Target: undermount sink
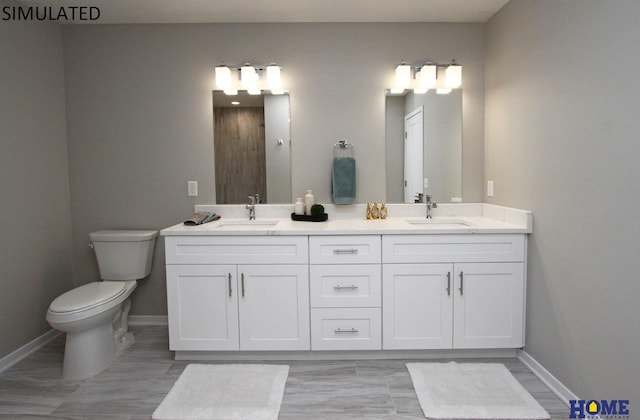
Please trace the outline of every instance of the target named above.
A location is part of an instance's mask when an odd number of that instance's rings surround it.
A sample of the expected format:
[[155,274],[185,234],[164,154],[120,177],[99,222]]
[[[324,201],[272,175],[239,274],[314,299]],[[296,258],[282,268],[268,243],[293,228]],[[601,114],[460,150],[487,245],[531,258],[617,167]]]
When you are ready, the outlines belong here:
[[459,228],[463,227],[470,226],[470,224],[466,222],[461,220],[449,219],[428,219],[412,219],[406,220],[409,224],[416,227],[429,228],[438,228],[442,229],[451,228]]
[[216,229],[223,230],[254,230],[274,228],[279,222],[279,220],[265,219],[260,220],[224,220],[220,222]]

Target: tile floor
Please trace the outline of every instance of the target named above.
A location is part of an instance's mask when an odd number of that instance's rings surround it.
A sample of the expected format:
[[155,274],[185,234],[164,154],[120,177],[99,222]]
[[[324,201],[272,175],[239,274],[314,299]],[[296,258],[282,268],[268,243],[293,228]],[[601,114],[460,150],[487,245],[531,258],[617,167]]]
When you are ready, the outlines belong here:
[[[148,419],[170,389],[188,362],[173,360],[168,348],[167,328],[160,326],[132,327],[137,341],[105,371],[87,380],[66,382],[61,380],[64,340],[61,336],[26,359],[0,374],[0,419],[68,419],[133,420]],[[280,420],[306,419],[348,420],[381,419],[424,419],[408,373],[404,365],[407,360],[359,360],[355,361],[301,361],[275,362],[290,364],[290,371],[280,412]],[[554,420],[568,419],[568,408],[553,394],[517,359],[481,359],[473,361],[502,362],[550,414]]]

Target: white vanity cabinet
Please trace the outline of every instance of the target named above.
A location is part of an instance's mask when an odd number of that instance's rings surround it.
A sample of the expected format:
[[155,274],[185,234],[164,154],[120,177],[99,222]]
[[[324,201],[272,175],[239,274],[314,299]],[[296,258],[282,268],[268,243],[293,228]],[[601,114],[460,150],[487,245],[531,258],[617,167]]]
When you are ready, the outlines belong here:
[[[245,355],[250,358],[265,357],[267,351],[321,351],[324,357],[342,357],[342,351],[370,351],[371,357],[406,355],[402,350],[516,349],[524,346],[527,236],[531,231],[531,213],[483,205],[482,216],[466,216],[469,224],[457,226],[435,223],[413,224],[400,218],[374,221],[339,219],[321,224],[312,224],[281,220],[265,231],[263,225],[242,220],[226,225],[216,221],[201,227],[174,226],[164,229],[170,350],[176,351],[176,357],[240,357],[226,352],[258,351],[263,353]],[[470,211],[472,204],[459,210]]]
[[310,260],[311,341],[312,350],[381,350],[381,235],[347,235],[345,236],[309,236]]
[[383,349],[518,348],[524,345],[525,275],[526,243],[524,234],[489,234],[481,235],[383,235]]
[[307,237],[301,236],[282,236],[278,237],[258,236],[168,236],[165,243],[166,248],[168,311],[170,349],[175,351],[194,350],[310,350],[309,308],[308,247]]

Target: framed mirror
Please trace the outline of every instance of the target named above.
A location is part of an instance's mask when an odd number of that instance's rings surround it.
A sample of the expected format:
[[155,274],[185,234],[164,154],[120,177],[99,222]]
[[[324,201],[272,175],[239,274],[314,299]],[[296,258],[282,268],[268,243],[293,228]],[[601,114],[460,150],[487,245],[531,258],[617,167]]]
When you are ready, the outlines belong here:
[[413,203],[418,193],[429,194],[434,202],[462,202],[462,89],[457,89],[448,94],[441,95],[432,90],[424,94],[407,93],[403,95],[394,95],[387,93],[385,113],[386,123],[386,159],[387,203]]
[[260,203],[292,203],[291,180],[290,104],[288,94],[280,95],[265,94],[259,95],[249,95],[245,91],[231,96],[219,91],[213,91],[214,146],[216,203],[221,204],[246,204],[248,196],[260,195]]

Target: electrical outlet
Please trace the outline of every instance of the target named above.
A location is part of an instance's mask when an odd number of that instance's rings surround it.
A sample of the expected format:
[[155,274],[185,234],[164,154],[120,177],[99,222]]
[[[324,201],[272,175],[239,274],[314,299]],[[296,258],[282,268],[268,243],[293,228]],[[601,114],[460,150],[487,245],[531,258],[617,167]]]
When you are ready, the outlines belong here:
[[493,197],[494,195],[494,181],[490,180],[487,184],[487,196],[489,197]]
[[188,196],[198,196],[198,185],[197,181],[187,181],[187,192]]
[[423,181],[423,186],[425,189],[428,188],[428,178],[424,178]]

